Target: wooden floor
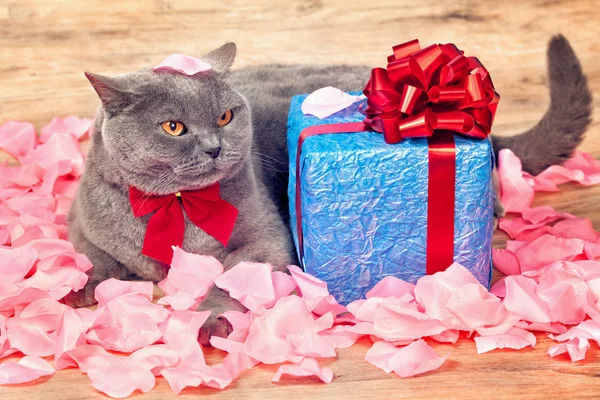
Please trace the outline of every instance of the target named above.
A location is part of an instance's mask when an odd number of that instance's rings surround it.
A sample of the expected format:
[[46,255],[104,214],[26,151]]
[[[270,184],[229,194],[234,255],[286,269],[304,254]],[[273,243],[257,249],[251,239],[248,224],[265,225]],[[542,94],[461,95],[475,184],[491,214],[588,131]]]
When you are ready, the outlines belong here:
[[[238,43],[239,53],[236,67],[272,62],[289,63],[361,63],[382,67],[391,45],[417,37],[423,43],[454,42],[469,54],[475,54],[487,65],[502,96],[494,128],[495,134],[508,135],[520,132],[539,120],[548,104],[545,52],[546,43],[552,34],[563,32],[578,52],[596,98],[600,98],[600,1],[594,0],[461,0],[457,1],[363,0],[229,0],[219,1],[171,0],[138,1],[0,0],[0,124],[10,119],[31,120],[39,127],[57,115],[92,116],[98,102],[82,71],[116,74],[158,64],[166,55],[177,52],[198,56],[230,39]],[[478,356],[473,342],[463,339],[456,346],[434,345],[440,354],[452,353],[439,371],[420,377],[405,380],[386,374],[362,360],[369,344],[366,340],[350,349],[339,351],[339,358],[330,362],[336,378],[327,386],[310,379],[289,380],[276,385],[269,382],[276,368],[263,366],[247,372],[223,393],[204,388],[184,390],[181,398],[250,399],[391,399],[442,398],[447,399],[600,398],[600,352],[595,344],[585,362],[573,364],[564,357],[552,360],[545,354],[552,341],[541,335],[535,349],[516,352],[498,351]],[[66,370],[43,382],[17,387],[0,387],[0,400],[28,399],[99,399],[105,397],[92,389],[86,376],[74,370]],[[600,229],[600,188],[582,188],[572,185],[559,194],[540,196],[537,202],[593,219],[596,228]],[[596,118],[582,147],[600,158],[600,126]],[[153,392],[135,398],[164,400],[175,397],[162,377]],[[218,360],[220,353],[210,350],[209,360]],[[495,243],[501,247],[505,238],[498,233]],[[598,118],[599,104],[596,100],[594,110]]]

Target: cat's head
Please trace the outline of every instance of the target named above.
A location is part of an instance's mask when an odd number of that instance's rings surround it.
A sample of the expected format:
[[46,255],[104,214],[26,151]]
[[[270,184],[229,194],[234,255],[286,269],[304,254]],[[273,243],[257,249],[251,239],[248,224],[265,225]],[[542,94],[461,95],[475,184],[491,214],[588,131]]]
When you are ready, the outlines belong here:
[[246,101],[240,94],[230,88],[223,78],[235,59],[236,45],[229,43],[201,58],[212,66],[212,70],[192,76],[169,71],[154,71],[149,69],[115,77],[108,77],[85,73],[101,99],[105,113],[101,140],[109,155],[109,162],[114,163],[127,183],[149,193],[164,194],[200,188],[229,178],[239,172],[250,153],[252,134],[250,111]]

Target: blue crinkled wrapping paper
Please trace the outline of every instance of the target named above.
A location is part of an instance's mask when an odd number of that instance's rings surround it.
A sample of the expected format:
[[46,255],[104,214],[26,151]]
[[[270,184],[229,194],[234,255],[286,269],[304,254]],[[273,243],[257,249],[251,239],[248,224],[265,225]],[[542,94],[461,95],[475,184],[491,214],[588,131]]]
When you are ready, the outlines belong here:
[[[309,137],[304,142],[301,157],[301,179],[304,245],[304,258],[301,262],[305,271],[327,282],[330,291],[340,303],[345,304],[365,296],[366,292],[384,277],[391,275],[412,283],[425,274],[427,230],[428,164],[427,140],[423,138],[409,139],[393,145],[385,143],[381,134],[370,132],[343,134],[328,134]],[[474,140],[456,135],[456,176],[454,260],[469,269],[484,286],[489,287],[491,276],[491,260],[494,194],[491,179],[493,162],[491,143],[487,140]],[[290,222],[297,250],[298,246],[295,205],[296,154],[298,138],[302,130],[313,125],[361,121],[364,117],[358,110],[359,102],[344,110],[322,120],[301,111],[301,105],[307,94],[292,98],[288,122],[288,145],[290,161],[289,195],[290,203]]]

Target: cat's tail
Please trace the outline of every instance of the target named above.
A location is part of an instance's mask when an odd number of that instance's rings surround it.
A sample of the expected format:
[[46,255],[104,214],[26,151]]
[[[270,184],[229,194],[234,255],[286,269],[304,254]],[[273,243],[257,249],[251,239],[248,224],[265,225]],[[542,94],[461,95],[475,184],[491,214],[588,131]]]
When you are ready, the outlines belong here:
[[549,42],[547,53],[550,94],[550,106],[541,120],[531,129],[521,134],[507,137],[492,137],[495,152],[507,148],[512,150],[522,161],[524,170],[536,175],[550,165],[559,164],[567,160],[582,140],[585,131],[591,121],[591,114],[592,96],[587,84],[587,79],[583,73],[579,60],[565,37],[561,35],[556,35]]

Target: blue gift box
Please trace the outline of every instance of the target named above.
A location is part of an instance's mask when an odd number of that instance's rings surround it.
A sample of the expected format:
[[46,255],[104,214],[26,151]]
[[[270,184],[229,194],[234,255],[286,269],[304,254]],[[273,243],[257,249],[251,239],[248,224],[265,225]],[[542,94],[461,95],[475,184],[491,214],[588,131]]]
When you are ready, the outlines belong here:
[[[365,296],[366,292],[385,276],[393,276],[413,283],[426,273],[427,228],[428,220],[428,143],[426,138],[407,139],[397,144],[386,144],[381,134],[374,132],[359,132],[344,134],[326,134],[308,137],[303,144],[300,159],[303,247],[302,266],[306,272],[327,282],[330,291],[340,303],[345,304]],[[494,193],[492,185],[493,151],[489,140],[476,140],[455,134],[456,154],[455,215],[454,226],[454,260],[470,270],[483,286],[489,287],[491,276],[491,261]],[[290,223],[298,251],[298,233],[296,227],[296,158],[299,134],[306,128],[315,125],[362,121],[364,117],[359,110],[359,102],[323,120],[301,112],[301,105],[307,94],[292,98],[288,120],[289,178]]]

